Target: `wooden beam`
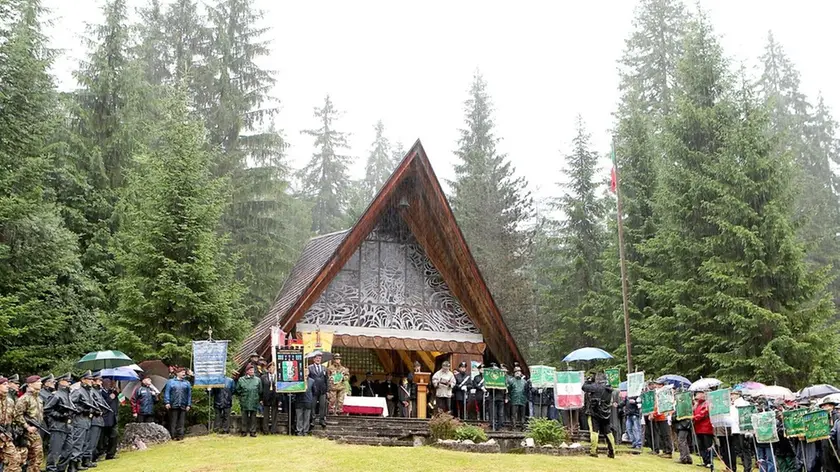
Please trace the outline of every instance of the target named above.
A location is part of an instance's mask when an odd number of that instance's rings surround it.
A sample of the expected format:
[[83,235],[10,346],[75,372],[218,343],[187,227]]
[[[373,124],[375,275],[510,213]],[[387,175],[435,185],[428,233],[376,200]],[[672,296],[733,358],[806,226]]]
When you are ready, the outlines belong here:
[[408,372],[413,372],[413,361],[412,361],[410,356],[407,351],[399,350],[398,349],[398,354],[401,359],[408,370]]
[[418,351],[417,353],[420,359],[423,364],[425,368],[426,367],[428,372],[434,372],[435,366],[435,361],[431,358],[429,354],[423,351]]
[[389,352],[384,350],[376,349],[375,351],[384,369],[386,374],[392,373],[394,368],[392,359]]

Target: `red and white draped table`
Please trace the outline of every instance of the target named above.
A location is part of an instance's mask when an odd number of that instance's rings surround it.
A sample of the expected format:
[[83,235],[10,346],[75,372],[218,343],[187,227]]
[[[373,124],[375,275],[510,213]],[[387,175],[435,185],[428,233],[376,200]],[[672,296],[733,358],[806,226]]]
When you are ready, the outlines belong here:
[[372,397],[350,396],[345,396],[343,408],[344,413],[358,415],[368,415],[388,417],[388,410],[385,397]]

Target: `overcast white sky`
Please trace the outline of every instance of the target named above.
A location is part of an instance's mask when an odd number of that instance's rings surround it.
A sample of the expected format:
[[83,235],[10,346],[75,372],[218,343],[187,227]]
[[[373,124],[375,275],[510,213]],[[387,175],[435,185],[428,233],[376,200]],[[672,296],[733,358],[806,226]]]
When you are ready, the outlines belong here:
[[[339,109],[346,112],[337,126],[351,134],[351,154],[360,158],[353,174],[360,175],[373,138],[373,123],[382,118],[391,142],[402,141],[407,147],[420,137],[440,179],[452,177],[453,152],[463,119],[463,105],[474,70],[482,70],[495,106],[496,134],[503,139],[500,145],[540,197],[557,193],[562,154],[568,151],[578,112],[587,120],[596,150],[607,152],[613,111],[618,100],[617,62],[632,28],[634,0],[512,2],[490,1],[279,1],[253,0],[267,11],[265,25],[272,27],[273,55],[264,63],[278,72],[276,95],[283,104],[277,123],[291,144],[289,156],[293,166],[301,167],[312,154],[311,138],[300,134],[300,130],[318,126],[311,113],[328,92]],[[734,61],[754,67],[771,29],[802,74],[803,89],[813,101],[820,90],[837,116],[840,105],[840,89],[836,19],[840,17],[840,3],[823,0],[701,0],[723,41],[725,51]],[[70,74],[84,53],[79,41],[86,22],[100,21],[99,0],[44,0],[55,16],[55,28],[49,29],[56,46],[67,51],[54,68],[62,89],[75,87]],[[146,2],[129,0],[132,9]]]

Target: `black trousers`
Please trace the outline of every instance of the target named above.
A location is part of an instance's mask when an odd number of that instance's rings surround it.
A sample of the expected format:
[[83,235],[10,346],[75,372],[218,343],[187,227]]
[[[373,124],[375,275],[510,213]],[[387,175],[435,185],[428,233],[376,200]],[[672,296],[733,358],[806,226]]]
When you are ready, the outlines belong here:
[[49,472],[55,472],[66,469],[72,453],[73,442],[70,433],[63,431],[58,431],[54,429],[50,431],[49,442],[49,451],[46,460],[47,465],[46,470]]
[[277,431],[277,427],[279,412],[279,406],[276,399],[265,404],[263,409],[262,430],[262,434],[275,434]]
[[115,426],[107,426],[102,428],[100,436],[99,445],[97,453],[97,457],[104,455],[107,459],[111,459],[115,457],[117,448],[117,442],[118,428]]
[[327,398],[326,394],[321,394],[317,396],[315,404],[313,407],[311,422],[313,425],[317,420],[322,426],[326,426],[326,414],[328,405]]
[[464,399],[459,399],[456,397],[454,397],[455,409],[457,413],[457,417],[462,420],[466,419],[466,412],[465,403]]
[[231,408],[214,408],[215,413],[214,424],[214,429],[216,433],[222,432],[226,434],[230,432],[230,418]]
[[655,446],[658,451],[662,451],[666,454],[673,454],[673,442],[670,435],[670,427],[666,421],[657,421],[652,422],[653,428],[652,432],[655,436]]
[[155,418],[153,414],[148,415],[140,414],[139,416],[138,414],[137,422],[144,423],[153,423],[155,422]]
[[497,429],[503,427],[505,422],[505,404],[503,400],[501,401],[496,400],[498,401],[493,402],[493,415],[495,415],[495,428]]
[[103,427],[100,425],[91,425],[90,429],[89,429],[86,442],[86,450],[84,454],[84,459],[86,460],[95,462],[97,458],[97,451]]
[[239,432],[243,435],[248,434],[255,435],[257,430],[257,413],[256,409],[251,411],[242,411],[242,420],[243,418],[242,430]]
[[450,406],[451,398],[443,397],[436,397],[436,409],[441,412],[450,412]]
[[696,434],[697,438],[698,448],[704,465],[707,465],[711,463],[712,454],[710,450],[713,444],[714,440],[713,435],[707,434]]
[[74,420],[71,433],[72,449],[70,460],[77,462],[83,460],[86,447],[86,441],[88,437],[88,432],[90,428],[90,418],[83,415],[77,415]]
[[185,433],[184,429],[186,413],[185,409],[177,408],[171,408],[169,412],[170,432],[172,439],[183,439]]
[[525,419],[525,413],[526,405],[511,405],[512,417],[512,424],[515,429],[518,425],[523,428]]

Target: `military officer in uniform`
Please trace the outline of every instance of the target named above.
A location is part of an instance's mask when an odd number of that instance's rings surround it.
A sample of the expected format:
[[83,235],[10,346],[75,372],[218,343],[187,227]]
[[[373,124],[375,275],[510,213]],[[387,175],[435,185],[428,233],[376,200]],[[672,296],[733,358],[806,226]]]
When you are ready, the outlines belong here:
[[71,402],[77,410],[72,422],[72,450],[69,466],[70,470],[88,470],[89,461],[86,455],[89,433],[91,426],[91,420],[96,410],[96,406],[93,402],[91,395],[93,376],[89,370],[80,377],[81,386],[72,392],[70,396]]
[[14,443],[14,439],[12,435],[12,429],[22,427],[22,419],[16,412],[15,403],[9,395],[10,389],[8,379],[4,377],[0,377],[0,426],[4,431],[0,432],[0,461],[4,466],[4,472],[21,472],[21,457]]
[[458,368],[455,378],[454,399],[456,412],[459,419],[463,420],[467,419],[467,413],[466,409],[468,396],[468,393],[472,387],[472,380],[467,370],[467,366],[466,362],[460,362]]
[[16,414],[22,418],[26,423],[26,447],[21,449],[21,460],[26,459],[27,464],[27,470],[36,471],[40,471],[43,451],[42,441],[39,429],[31,423],[43,425],[43,404],[39,394],[42,386],[41,377],[34,375],[29,377],[25,380],[27,387],[26,393],[17,400],[16,407]]
[[93,373],[93,380],[90,392],[92,403],[95,407],[91,421],[91,426],[88,435],[85,456],[88,467],[96,467],[98,457],[97,452],[102,432],[105,426],[104,415],[107,411],[110,411],[110,407],[105,401],[101,391],[102,383],[101,371],[97,371]]
[[329,386],[328,395],[329,411],[333,414],[337,415],[343,413],[343,405],[346,393],[346,385],[345,381],[350,375],[349,369],[341,365],[341,355],[337,352],[333,357],[332,363],[328,369],[328,380]]
[[[55,379],[51,373],[42,378],[42,387],[39,394],[43,404],[45,407],[50,397],[55,390]],[[45,456],[48,452],[49,441],[48,434],[39,430],[41,437]],[[43,425],[49,431],[49,419],[45,416]]]
[[71,435],[73,419],[76,410],[70,399],[70,392],[69,387],[72,377],[69,372],[56,379],[58,383],[58,388],[44,406],[44,413],[48,419],[50,434],[50,443],[47,458],[47,472],[65,471],[71,456],[73,443]]
[[7,396],[15,402],[17,400],[20,387],[20,378],[18,374],[15,374],[8,377],[8,384],[9,390]]

